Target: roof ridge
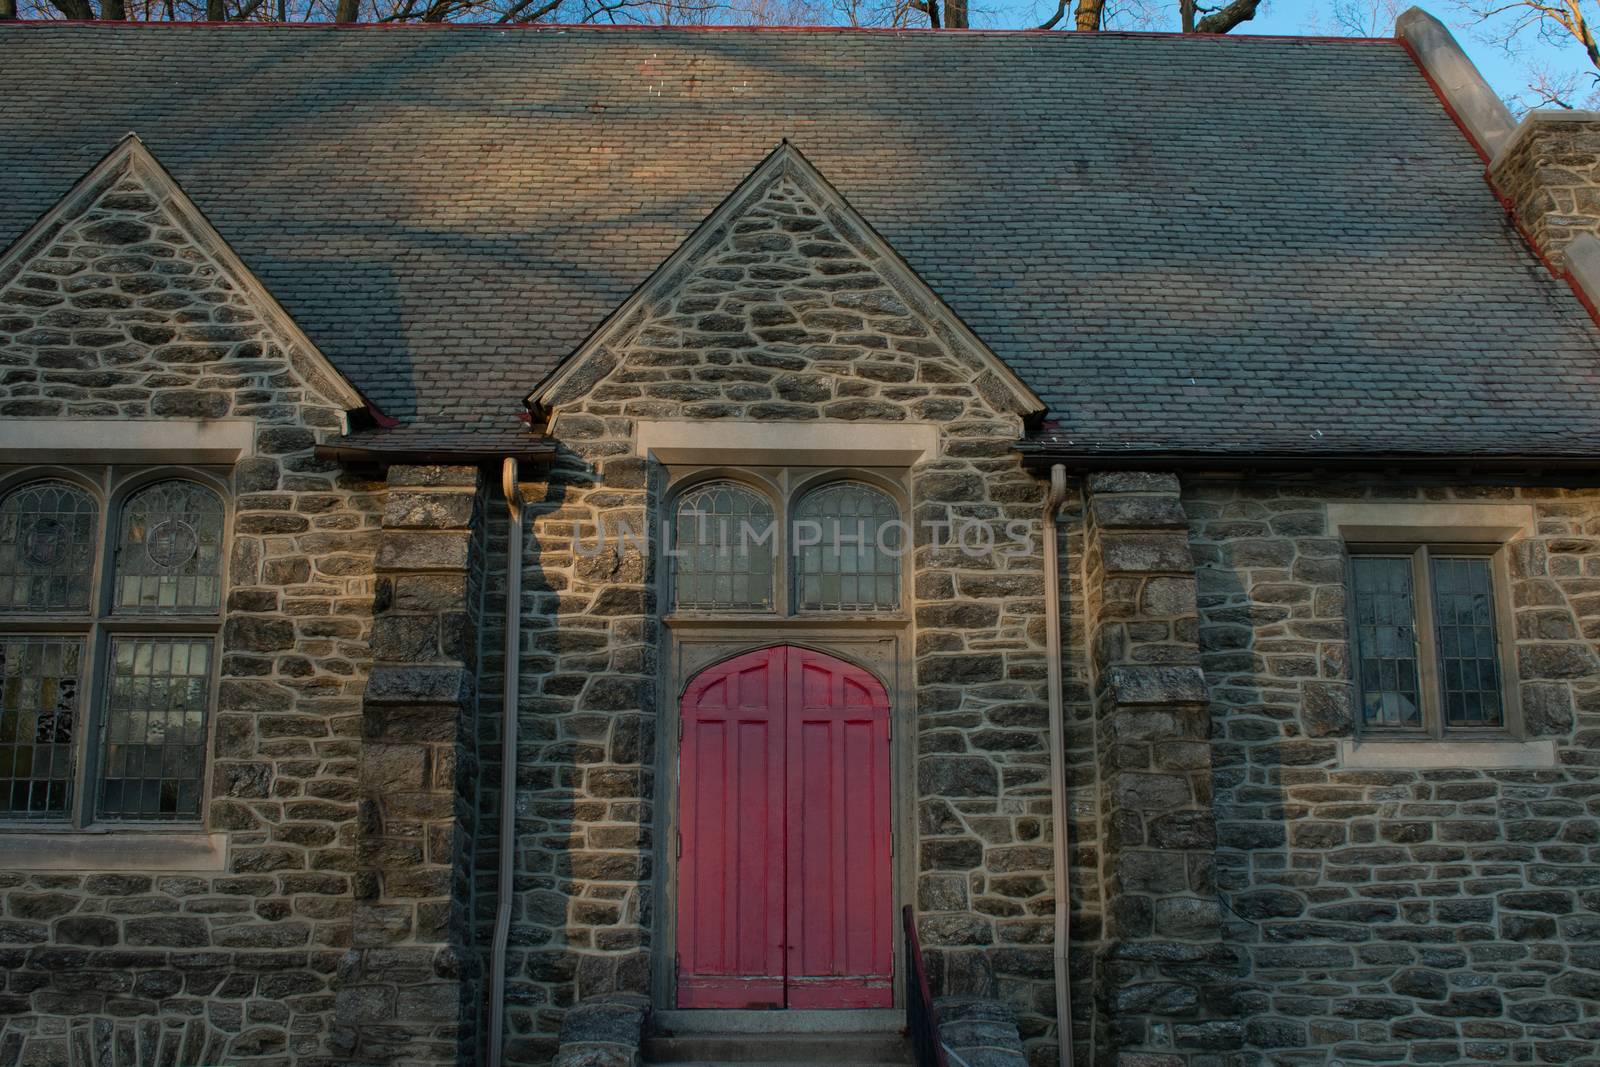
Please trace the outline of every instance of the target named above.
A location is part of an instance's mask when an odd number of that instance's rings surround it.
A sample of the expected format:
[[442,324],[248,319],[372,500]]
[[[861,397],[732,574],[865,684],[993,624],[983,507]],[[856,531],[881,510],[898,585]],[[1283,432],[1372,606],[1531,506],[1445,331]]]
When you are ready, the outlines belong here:
[[0,29],[91,28],[115,30],[143,29],[163,31],[202,29],[279,32],[328,31],[515,31],[628,33],[749,34],[807,33],[849,35],[895,35],[1061,39],[1170,39],[1221,42],[1285,42],[1323,44],[1392,45],[1401,43],[1399,37],[1230,33],[1226,34],[1187,33],[1166,31],[1102,30],[1091,33],[1069,30],[987,27],[956,28],[831,26],[825,25],[673,25],[641,24],[441,22],[372,22],[342,23],[130,20],[126,21],[17,19],[0,22]]

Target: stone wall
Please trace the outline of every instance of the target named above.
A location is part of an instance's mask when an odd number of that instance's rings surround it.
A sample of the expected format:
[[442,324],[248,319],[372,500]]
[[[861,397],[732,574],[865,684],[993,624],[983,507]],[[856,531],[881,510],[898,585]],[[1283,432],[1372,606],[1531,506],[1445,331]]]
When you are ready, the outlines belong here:
[[[1249,958],[1249,989],[1240,996],[1238,1045],[1289,1063],[1577,1062],[1590,1060],[1600,1033],[1600,808],[1600,491],[1432,484],[1388,485],[1323,479],[1316,482],[1190,483],[1183,490],[1197,567],[1202,657],[1211,699],[1219,899],[1224,905],[1224,938]],[[1353,730],[1342,545],[1327,524],[1327,502],[1354,499],[1527,502],[1536,510],[1537,533],[1510,545],[1518,668],[1529,734],[1558,743],[1554,769],[1487,771],[1470,765],[1427,771],[1342,769],[1335,741]]]
[[[1032,1061],[1042,1064],[1055,1058],[1052,940],[1053,913],[1038,521],[1044,489],[1011,452],[1021,419],[996,405],[1004,390],[985,361],[938,325],[926,298],[889,284],[860,235],[841,228],[800,185],[786,178],[774,182],[721,230],[712,248],[651,300],[633,328],[577,371],[555,399],[552,430],[565,449],[531,508],[518,831],[522,851],[512,964],[511,1063],[548,1060],[562,1011],[578,999],[614,991],[647,991],[658,917],[654,917],[657,728],[672,719],[656,696],[663,642],[653,566],[633,549],[585,558],[572,550],[578,529],[653,528],[660,506],[660,473],[632,454],[636,418],[929,422],[939,426],[939,454],[910,471],[913,514],[919,537],[911,582],[919,759],[915,783],[917,884],[906,889],[918,905],[931,973],[941,992],[999,996],[1013,1006]],[[1018,557],[932,546],[925,521],[1028,522],[1035,551]],[[1085,696],[1081,672],[1068,671],[1077,700]]]
[[1592,112],[1535,113],[1524,119],[1509,148],[1496,161],[1489,178],[1538,247],[1559,266],[1565,264],[1564,249],[1580,232],[1600,235],[1600,116]]
[[189,240],[143,184],[130,177],[114,185],[0,287],[0,417],[73,416],[92,434],[95,420],[129,417],[250,417],[257,421],[255,453],[234,470],[234,535],[211,763],[210,826],[229,837],[229,870],[217,875],[131,870],[53,874],[0,870],[0,1064],[207,1062],[333,1063],[335,974],[351,940],[361,706],[369,660],[374,557],[384,486],[315,459],[313,444],[338,432],[342,416],[316,361],[276,334],[218,262]]

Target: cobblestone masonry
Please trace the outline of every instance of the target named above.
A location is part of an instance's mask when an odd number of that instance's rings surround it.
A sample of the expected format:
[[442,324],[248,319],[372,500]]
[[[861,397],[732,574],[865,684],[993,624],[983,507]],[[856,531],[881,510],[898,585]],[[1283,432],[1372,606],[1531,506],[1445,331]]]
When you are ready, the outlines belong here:
[[[1234,1045],[1270,1053],[1273,1063],[1593,1063],[1600,1025],[1600,658],[1600,491],[1431,485],[1382,490],[1324,481],[1314,484],[1190,484],[1183,495],[1198,567],[1200,642],[1211,699],[1218,883],[1227,942],[1244,950],[1251,968]],[[1342,546],[1325,521],[1328,500],[1368,499],[1525,501],[1536,509],[1537,533],[1510,546],[1517,640],[1516,659],[1529,734],[1558,742],[1558,768],[1548,770],[1357,771],[1340,769],[1334,741],[1353,731]]]
[[257,420],[256,453],[235,469],[235,529],[212,759],[210,825],[230,837],[230,870],[219,875],[0,872],[0,1064],[216,1063],[326,1064],[347,1062],[331,1051],[335,974],[351,939],[362,690],[366,682],[376,534],[384,499],[383,486],[314,459],[311,446],[339,430],[340,416],[313,361],[285,346],[216,261],[187,238],[140,180],[125,174],[0,288],[0,417],[70,415],[86,422],[123,417],[250,417]]
[[1513,148],[1493,168],[1490,178],[1500,195],[1507,201],[1536,244],[1558,265],[1564,263],[1563,249],[1576,235],[1586,232],[1600,235],[1600,125],[1591,120],[1575,121],[1556,119],[1530,122],[1528,128],[1520,132]]
[[[565,447],[542,504],[532,506],[524,672],[534,674],[523,705],[524,746],[518,808],[523,857],[512,969],[513,1063],[548,1059],[561,1010],[581,995],[647,988],[652,919],[655,733],[663,715],[654,698],[660,634],[652,571],[635,551],[581,559],[570,550],[576,525],[625,520],[638,530],[657,513],[652,472],[631,454],[634,418],[926,421],[940,426],[940,454],[912,471],[914,517],[924,538],[915,555],[915,670],[918,717],[918,882],[915,893],[934,980],[943,992],[998,995],[1014,1007],[1031,1056],[1040,1064],[1054,1059],[1051,931],[1053,902],[1045,730],[1042,587],[1036,532],[1043,491],[1009,451],[1022,426],[988,397],[1004,392],[982,361],[930,327],[924,295],[893,288],[875,265],[870,244],[822,213],[808,191],[786,176],[770,185],[668,290],[651,294],[650,314],[564,386],[552,425]],[[950,518],[1028,522],[1035,538],[1033,555],[1008,559],[997,550],[974,557],[926,543],[921,522]]]

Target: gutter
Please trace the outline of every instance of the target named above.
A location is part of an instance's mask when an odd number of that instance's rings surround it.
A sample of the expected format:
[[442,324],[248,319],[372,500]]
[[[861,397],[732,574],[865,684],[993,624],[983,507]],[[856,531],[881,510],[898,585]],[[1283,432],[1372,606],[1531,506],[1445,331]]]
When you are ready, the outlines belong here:
[[1100,451],[1073,451],[1026,439],[1014,445],[1025,468],[1039,472],[1056,465],[1067,465],[1080,470],[1164,470],[1227,473],[1259,471],[1278,471],[1308,474],[1331,471],[1376,473],[1399,472],[1429,472],[1447,474],[1504,472],[1536,477],[1544,473],[1585,472],[1600,474],[1600,453],[1494,454],[1354,453],[1281,452],[1233,453],[1180,452],[1154,450]]
[[503,702],[502,706],[500,815],[497,896],[497,908],[490,954],[490,988],[487,1067],[502,1067],[504,1047],[505,962],[512,908],[518,720],[522,567],[522,509],[524,502],[518,486],[518,458],[509,456],[502,461],[502,487],[508,514]]
[[510,453],[506,448],[455,448],[449,447],[427,448],[388,448],[330,443],[315,445],[314,453],[318,459],[347,463],[442,465],[484,465],[509,460],[513,460],[535,464],[547,463],[558,453],[555,444],[545,441],[536,441]]
[[1071,996],[1068,972],[1070,940],[1070,903],[1068,857],[1068,838],[1061,661],[1062,652],[1057,513],[1067,495],[1066,467],[1058,462],[1050,470],[1051,481],[1042,514],[1048,700],[1049,762],[1055,895],[1053,946],[1057,1025],[1060,1067],[1073,1067]]

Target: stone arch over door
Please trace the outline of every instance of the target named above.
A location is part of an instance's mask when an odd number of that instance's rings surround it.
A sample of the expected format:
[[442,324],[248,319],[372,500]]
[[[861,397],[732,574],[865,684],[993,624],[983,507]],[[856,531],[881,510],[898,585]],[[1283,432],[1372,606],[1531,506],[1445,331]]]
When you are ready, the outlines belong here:
[[773,645],[724,659],[697,673],[684,688],[679,707],[675,1002],[681,1008],[888,1008],[894,1000],[894,878],[891,864],[893,816],[889,692],[874,674],[832,655],[793,645]]

